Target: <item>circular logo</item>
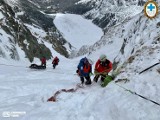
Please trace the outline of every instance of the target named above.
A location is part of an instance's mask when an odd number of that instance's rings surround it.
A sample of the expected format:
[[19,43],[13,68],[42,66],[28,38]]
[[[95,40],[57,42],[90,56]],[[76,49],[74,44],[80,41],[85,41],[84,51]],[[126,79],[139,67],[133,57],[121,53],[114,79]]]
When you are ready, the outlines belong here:
[[151,0],[147,2],[146,3],[144,7],[144,11],[146,16],[151,19],[156,17],[158,13],[158,6],[156,2]]

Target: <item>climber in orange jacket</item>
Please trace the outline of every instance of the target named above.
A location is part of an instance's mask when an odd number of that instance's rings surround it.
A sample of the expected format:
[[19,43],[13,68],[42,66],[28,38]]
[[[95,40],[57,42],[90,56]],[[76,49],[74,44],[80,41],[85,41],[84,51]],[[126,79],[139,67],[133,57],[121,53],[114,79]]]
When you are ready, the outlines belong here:
[[94,81],[97,82],[99,78],[100,77],[101,77],[101,81],[103,82],[105,78],[112,69],[112,63],[107,59],[106,55],[102,54],[96,63],[94,72],[96,76],[94,77]]

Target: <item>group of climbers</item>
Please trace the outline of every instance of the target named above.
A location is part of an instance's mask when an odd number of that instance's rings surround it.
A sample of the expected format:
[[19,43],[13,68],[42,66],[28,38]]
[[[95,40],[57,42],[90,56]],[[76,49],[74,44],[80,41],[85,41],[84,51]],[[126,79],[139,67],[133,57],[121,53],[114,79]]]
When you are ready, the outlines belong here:
[[[104,82],[105,78],[109,75],[108,74],[112,69],[112,62],[107,59],[106,55],[102,54],[97,61],[95,65],[94,70],[95,77],[93,79],[94,82],[97,82],[100,77],[101,82]],[[93,75],[92,71],[92,67],[93,63],[92,60],[86,57],[85,57],[81,59],[77,67],[77,71],[76,71],[80,78],[82,85],[84,84],[84,81],[86,85],[90,85],[92,83],[91,79],[91,75]],[[54,58],[52,62],[53,66],[53,70],[57,66],[59,62],[59,58],[57,56],[55,57]],[[41,64],[40,68],[44,66],[46,69],[46,58],[44,56],[39,60],[41,60]],[[34,64],[33,66],[35,66]],[[85,81],[86,79],[86,83]]]
[[[53,66],[53,68],[54,70],[57,65],[58,65],[59,61],[59,59],[56,55],[56,58],[55,56],[52,62]],[[45,66],[46,68],[46,57],[43,56],[40,60],[41,62],[41,66]]]
[[[93,80],[95,82],[97,82],[100,77],[102,83],[103,81],[104,83],[104,80],[108,74],[112,69],[112,62],[111,62],[107,59],[106,55],[102,54],[98,60],[97,61],[95,65],[94,72],[95,76]],[[92,65],[93,63],[91,59],[85,57],[81,59],[77,67],[77,71],[76,71],[77,73],[80,77],[81,83],[84,84],[84,79],[86,79],[86,80],[85,84],[88,85],[89,85],[93,82],[91,82],[91,77],[89,77],[93,74],[92,71]]]

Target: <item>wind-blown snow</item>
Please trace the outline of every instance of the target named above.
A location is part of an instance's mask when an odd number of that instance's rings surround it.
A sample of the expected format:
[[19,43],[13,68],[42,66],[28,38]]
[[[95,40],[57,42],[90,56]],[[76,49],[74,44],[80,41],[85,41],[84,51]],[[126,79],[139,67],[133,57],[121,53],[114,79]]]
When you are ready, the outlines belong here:
[[81,16],[80,15],[68,14],[57,14],[54,20],[54,23],[57,28],[62,34],[65,39],[69,42],[76,48],[78,49],[84,45],[91,45],[93,44],[101,38],[103,34],[103,32],[100,28],[93,24],[91,20],[87,20]]

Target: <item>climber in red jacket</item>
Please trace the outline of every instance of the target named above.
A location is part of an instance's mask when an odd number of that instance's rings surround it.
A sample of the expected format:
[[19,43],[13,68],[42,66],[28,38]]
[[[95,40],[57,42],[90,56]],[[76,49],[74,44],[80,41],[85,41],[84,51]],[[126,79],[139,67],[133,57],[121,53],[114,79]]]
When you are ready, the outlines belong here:
[[53,65],[53,69],[56,69],[54,68],[58,65],[59,61],[59,58],[57,56],[53,59],[52,63]]
[[96,76],[94,77],[94,81],[97,82],[99,78],[100,77],[101,77],[101,81],[103,82],[105,78],[112,69],[112,63],[107,59],[106,55],[102,54],[96,63],[94,72]]
[[43,56],[41,59],[41,66],[46,66],[46,58]]

